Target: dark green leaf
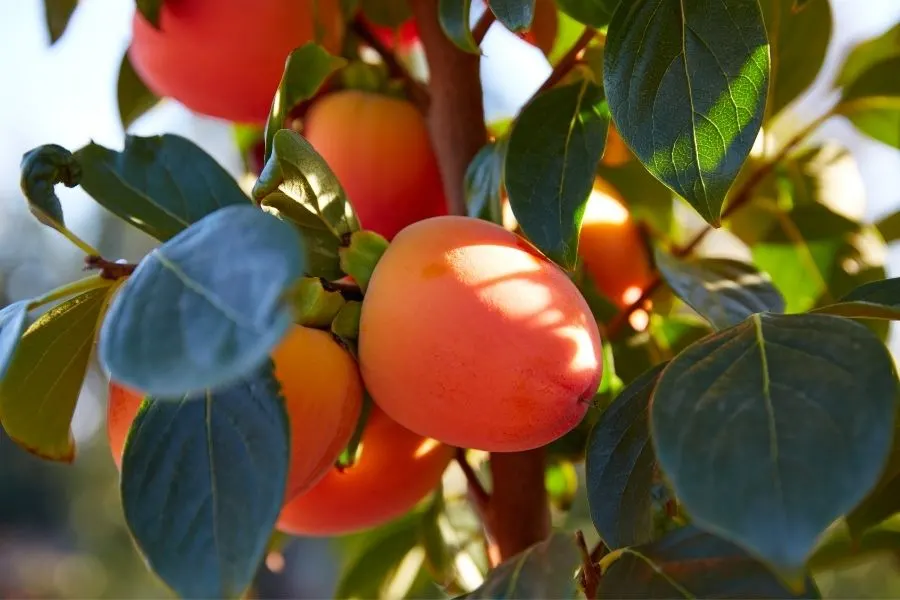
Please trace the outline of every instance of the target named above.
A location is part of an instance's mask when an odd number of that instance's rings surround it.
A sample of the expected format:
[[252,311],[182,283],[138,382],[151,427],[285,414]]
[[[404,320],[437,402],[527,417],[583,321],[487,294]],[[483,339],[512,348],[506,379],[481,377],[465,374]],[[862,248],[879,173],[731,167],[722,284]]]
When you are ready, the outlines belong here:
[[878,220],[875,224],[876,227],[886,243],[891,243],[900,240],[900,211],[896,211]]
[[212,213],[149,254],[119,291],[101,329],[99,354],[113,379],[153,396],[172,397],[222,386],[242,378],[262,364],[293,323],[285,292],[302,276],[304,267],[301,241],[293,227],[249,205],[232,205]]
[[770,44],[771,64],[769,95],[766,112],[771,119],[810,86],[816,78],[824,62],[832,31],[832,17],[829,1],[818,1],[798,11],[789,0],[765,0],[760,2]]
[[672,532],[656,542],[623,550],[621,555],[607,568],[600,582],[599,597],[608,598],[653,599],[692,598],[736,599],[757,598],[816,598],[820,596],[811,578],[806,578],[806,589],[800,594],[793,593],[763,564],[755,560],[739,547],[690,525]]
[[470,10],[471,0],[439,0],[439,22],[442,29],[449,39],[462,50],[474,54],[480,54],[480,49],[473,36],[470,26]]
[[847,515],[846,522],[850,531],[855,537],[859,537],[869,528],[900,512],[900,434],[900,427],[895,426],[894,441],[891,455],[878,483],[868,496]]
[[338,248],[345,236],[361,229],[351,204],[337,178],[326,162],[302,136],[291,130],[281,130],[275,134],[272,154],[253,190],[253,196],[263,207],[290,221],[302,232],[306,248],[306,262],[308,274],[333,280],[342,276],[339,265]]
[[71,17],[78,4],[78,0],[44,0],[45,21],[50,39],[51,45],[55,44],[63,35],[67,27]]
[[559,9],[577,21],[584,24],[598,29],[608,25],[616,8],[620,0],[557,0]]
[[465,174],[464,184],[469,216],[481,218],[500,224],[502,220],[501,192],[503,187],[503,169],[507,146],[506,137],[497,141],[491,142],[482,147],[470,163]]
[[360,0],[360,7],[368,20],[377,25],[394,28],[398,27],[408,21],[412,16],[408,0]]
[[64,226],[64,218],[60,201],[54,190],[55,184],[62,183],[67,187],[72,188],[79,184],[82,176],[81,166],[73,154],[64,147],[54,144],[49,144],[35,148],[24,154],[21,163],[20,187],[29,204],[30,211],[40,222],[55,229],[59,229]]
[[142,16],[154,27],[158,29],[160,28],[161,11],[166,0],[135,0],[137,9]]
[[505,164],[504,175],[510,206],[526,236],[555,262],[568,269],[576,265],[578,240],[583,214],[594,183],[595,171],[603,153],[609,122],[609,113],[601,88],[584,79],[576,83],[552,89],[539,95],[522,110],[511,130]]
[[332,74],[348,63],[345,59],[329,54],[324,48],[313,42],[310,42],[293,51],[288,55],[282,77],[274,97],[264,132],[265,142],[264,159],[268,161],[273,150],[273,141],[276,133],[284,127],[287,116],[300,103],[313,97]]
[[769,277],[751,265],[734,260],[721,258],[707,258],[691,260],[680,260],[657,249],[656,254],[657,268],[674,293],[717,329],[725,329],[741,322],[755,312],[784,312],[785,300],[771,282]]
[[849,54],[845,60],[835,80],[835,87],[845,87],[851,84],[874,65],[883,61],[900,55],[900,22],[879,36],[868,40],[856,46]]
[[517,33],[529,30],[532,24],[534,18],[535,4],[535,0],[490,0],[489,5],[490,9],[497,18],[498,21],[511,31]]
[[801,568],[821,533],[837,518],[853,508],[877,481],[890,448],[897,383],[890,354],[878,338],[865,327],[847,319],[825,315],[786,315],[756,314],[737,326],[695,343],[670,362],[662,374],[651,401],[652,432],[660,465],[693,521],[733,541],[788,573]]
[[563,599],[576,597],[577,589],[575,574],[580,564],[580,554],[573,535],[567,532],[555,532],[546,540],[531,546],[522,552],[505,561],[492,570],[479,588],[459,598],[500,600],[511,599]]
[[264,555],[284,498],[289,462],[288,417],[270,364],[252,376],[229,387],[196,396],[160,399],[149,397],[144,401],[131,429],[124,449],[121,482],[122,504],[128,526],[149,566],[175,592],[185,598],[238,598],[250,584]]
[[0,421],[11,439],[28,451],[48,459],[69,462],[74,458],[75,449],[70,426],[92,351],[96,328],[109,291],[109,286],[85,292],[55,307],[40,317],[27,329],[18,346],[0,386]]
[[854,290],[835,303],[814,309],[814,312],[826,313],[846,317],[896,320],[900,320],[900,277],[867,283]]
[[652,484],[657,464],[649,434],[648,411],[649,400],[663,365],[658,365],[643,374],[622,391],[603,413],[588,438],[586,458],[587,493],[593,523],[607,547],[614,549],[649,542],[652,538],[653,527],[652,512]]
[[1,382],[13,358],[23,332],[27,324],[29,300],[23,300],[6,306],[0,310],[0,380]]
[[119,152],[91,143],[74,153],[83,170],[81,187],[106,209],[135,227],[162,241],[168,240],[192,224],[222,207],[232,205],[250,206],[249,200],[232,177],[210,156],[192,142],[178,135],[167,134],[153,137],[126,136],[123,150]]
[[[842,105],[854,101],[880,97],[900,97],[900,82],[896,75],[900,66],[900,54],[881,61],[865,71],[844,88],[842,96]],[[840,105],[837,110],[841,112],[846,111]]]
[[605,50],[604,84],[617,130],[650,172],[687,200],[709,223],[718,224],[723,200],[748,155],[762,123],[769,76],[769,49],[758,0],[636,0],[620,4],[610,24]]
[[117,81],[117,101],[120,120],[122,127],[126,130],[140,117],[159,103],[160,99],[150,90],[136,72],[126,51],[120,65]]

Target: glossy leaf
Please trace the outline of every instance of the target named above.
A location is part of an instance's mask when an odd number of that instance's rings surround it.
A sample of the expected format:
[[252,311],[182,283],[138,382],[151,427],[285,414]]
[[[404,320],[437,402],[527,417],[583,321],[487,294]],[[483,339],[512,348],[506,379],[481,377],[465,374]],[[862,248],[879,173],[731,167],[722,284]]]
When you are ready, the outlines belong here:
[[78,0],[44,0],[44,5],[45,21],[50,40],[51,45],[55,44],[63,35],[78,4]]
[[529,30],[534,19],[535,4],[535,0],[491,0],[489,4],[490,9],[494,14],[499,22],[512,32],[519,33]]
[[33,149],[24,154],[21,161],[20,187],[29,204],[29,210],[40,222],[57,230],[65,225],[61,204],[54,190],[55,185],[61,183],[67,187],[72,188],[79,184],[82,176],[81,166],[70,151],[63,147],[55,144],[48,144]]
[[724,199],[750,151],[762,123],[769,76],[769,49],[758,0],[636,0],[620,4],[610,24],[605,50],[604,83],[613,119],[623,138],[651,173],[687,200],[709,223],[718,224]]
[[644,543],[652,539],[653,530],[652,509],[652,485],[657,463],[649,434],[648,407],[650,398],[663,366],[659,364],[643,374],[622,391],[603,413],[588,438],[586,456],[587,494],[593,523],[608,548],[613,549]]
[[159,30],[160,26],[161,13],[165,0],[135,0],[135,2],[137,9],[144,18],[152,25]]
[[125,131],[140,117],[159,103],[161,99],[147,87],[135,70],[126,51],[120,64],[117,80],[117,101],[120,121]]
[[609,113],[601,88],[586,80],[544,92],[524,107],[512,128],[509,139],[504,174],[510,206],[526,236],[555,262],[568,269],[575,265],[582,218],[594,181],[595,171],[603,153],[609,121]]
[[199,220],[222,207],[232,205],[250,206],[249,200],[229,173],[199,147],[185,138],[172,134],[150,137],[126,136],[123,151],[115,151],[92,142],[74,153],[83,170],[80,186],[106,209],[135,227],[162,241],[168,240]]
[[307,274],[333,280],[341,278],[338,249],[346,235],[361,229],[351,204],[337,178],[326,162],[302,136],[291,130],[280,130],[274,137],[273,152],[253,190],[254,199],[267,210],[289,221],[301,231],[305,243]]
[[29,300],[23,300],[6,306],[0,310],[0,382],[2,382],[5,373],[13,358],[21,337],[27,325],[28,310]]
[[608,598],[657,599],[690,598],[704,599],[787,598],[818,598],[819,594],[811,578],[806,578],[806,589],[800,594],[793,593],[764,565],[733,544],[692,526],[688,526],[671,532],[656,542],[623,550],[622,554],[608,566],[601,579],[598,597]]
[[776,116],[789,104],[812,85],[822,67],[831,37],[833,23],[829,1],[817,1],[797,11],[789,0],[765,0],[760,3],[770,43],[771,67],[768,101],[766,111],[770,118]]
[[851,84],[865,72],[875,65],[885,60],[900,56],[900,22],[880,35],[865,41],[856,46],[847,56],[839,71],[835,81],[836,87],[845,87]]
[[120,488],[126,521],[139,549],[155,573],[175,592],[185,598],[238,598],[251,583],[264,554],[283,501],[289,464],[289,440],[288,419],[270,363],[247,379],[216,391],[188,397],[145,400],[132,426],[124,450]]
[[264,157],[266,161],[271,157],[275,134],[285,126],[285,120],[293,109],[302,102],[313,97],[332,74],[347,63],[345,59],[330,54],[323,48],[312,41],[292,51],[287,57],[283,74],[278,88],[275,93],[264,133],[265,141]]
[[753,313],[762,312],[784,312],[785,305],[784,299],[766,274],[760,272],[751,265],[730,259],[718,258],[707,258],[692,260],[681,260],[661,251],[656,251],[657,268],[674,293],[717,329],[725,329],[741,322]]
[[608,25],[616,8],[620,0],[557,0],[557,4],[562,11],[577,21],[586,25],[599,29]]
[[119,291],[101,328],[99,355],[114,380],[154,396],[171,397],[223,386],[246,376],[261,365],[292,324],[286,292],[302,275],[304,266],[301,241],[291,226],[248,205],[235,205],[212,213],[149,254]]
[[92,351],[96,328],[107,297],[108,288],[98,288],[79,295],[55,307],[37,319],[26,331],[0,384],[0,421],[10,438],[30,452],[48,459],[69,462],[74,459],[75,449],[70,427]]
[[757,314],[738,325],[690,346],[665,367],[651,401],[651,428],[660,465],[693,522],[735,542],[789,574],[802,567],[820,534],[837,518],[853,508],[877,482],[890,448],[897,386],[891,356],[879,339],[864,326],[846,319],[824,315],[787,315]]
[[469,599],[486,599],[497,600],[531,598],[551,598],[556,599],[575,598],[577,593],[577,582],[575,575],[581,561],[579,552],[572,534],[568,532],[554,532],[549,538],[530,547],[492,569],[482,585],[470,593],[459,597]]
[[864,284],[842,298],[838,302],[815,309],[813,311],[854,318],[862,318],[900,320],[900,278],[893,278]]
[[500,140],[491,142],[482,147],[470,163],[465,174],[464,185],[469,216],[482,218],[498,224],[502,223],[502,205],[503,173],[507,144],[506,137]]
[[439,0],[439,23],[446,36],[460,49],[469,53],[480,54],[480,49],[473,36],[470,25],[470,14],[471,0]]

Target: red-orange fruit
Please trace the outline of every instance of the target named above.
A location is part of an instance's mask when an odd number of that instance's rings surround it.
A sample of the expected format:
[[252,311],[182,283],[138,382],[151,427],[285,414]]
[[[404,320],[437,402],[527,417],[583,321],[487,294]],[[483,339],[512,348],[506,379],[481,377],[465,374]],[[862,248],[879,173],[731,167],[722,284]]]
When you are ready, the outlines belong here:
[[343,535],[376,526],[405,514],[435,489],[455,450],[438,442],[412,433],[387,417],[381,410],[373,406],[361,439],[361,455],[354,465],[341,471],[333,468],[320,482],[307,492],[298,496],[284,506],[277,525],[277,529],[293,535],[324,536]]
[[[133,20],[129,57],[136,71],[151,90],[160,96],[173,98],[194,112],[236,122],[264,123],[283,72],[286,59],[290,52],[310,41],[318,41],[332,53],[339,52],[344,28],[338,0],[168,0],[162,6],[158,30],[136,10]],[[321,39],[317,39],[317,30],[323,33]]]
[[597,389],[603,368],[599,331],[587,303],[565,273],[518,236],[490,222],[467,217],[445,216],[414,223],[398,234],[376,266],[362,306],[359,343],[360,364],[364,382],[373,399],[393,419],[414,432],[455,446],[502,452],[520,451],[540,447],[564,435],[581,421]]
[[353,90],[345,90],[325,95],[311,105],[304,121],[303,135],[330,166],[347,194],[363,227],[390,239],[406,225],[431,216],[446,214],[446,204],[441,177],[424,118],[419,110],[410,102],[380,94]]

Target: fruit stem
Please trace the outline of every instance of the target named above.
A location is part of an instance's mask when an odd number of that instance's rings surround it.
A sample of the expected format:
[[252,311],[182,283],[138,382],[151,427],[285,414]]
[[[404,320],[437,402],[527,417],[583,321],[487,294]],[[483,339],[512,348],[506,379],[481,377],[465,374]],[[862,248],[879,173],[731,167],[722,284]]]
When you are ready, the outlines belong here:
[[462,471],[467,481],[468,492],[470,500],[474,505],[477,511],[481,516],[487,509],[490,501],[490,497],[468,460],[466,454],[466,450],[459,447],[456,451],[455,459]]
[[554,67],[551,73],[535,93],[529,101],[533,100],[539,94],[551,88],[564,79],[579,62],[582,52],[597,34],[597,30],[591,27],[586,27],[582,34],[573,45]]
[[588,550],[583,532],[580,529],[575,532],[576,541],[582,558],[582,567],[580,575],[580,581],[586,597],[591,600],[597,597],[597,590],[599,583],[599,573],[591,552]]
[[551,527],[549,500],[545,485],[545,451],[543,447],[528,451],[513,453],[491,453],[490,460],[492,487],[490,500],[485,520],[486,531],[497,547],[500,561],[505,560],[550,536]]

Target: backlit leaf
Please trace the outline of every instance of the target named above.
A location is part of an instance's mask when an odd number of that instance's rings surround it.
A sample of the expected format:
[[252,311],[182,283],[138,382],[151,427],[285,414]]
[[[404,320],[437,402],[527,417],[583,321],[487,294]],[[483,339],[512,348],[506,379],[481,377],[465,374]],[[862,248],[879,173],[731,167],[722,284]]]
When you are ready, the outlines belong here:
[[844,88],[841,102],[835,109],[836,113],[846,116],[861,132],[877,140],[900,149],[900,83],[896,75],[900,66],[900,53],[882,61],[864,71]]
[[577,21],[595,28],[601,28],[608,25],[616,8],[620,0],[557,0],[557,4],[562,11]]
[[476,54],[480,54],[480,49],[473,36],[470,25],[470,12],[471,0],[439,0],[439,22],[442,29],[449,39],[458,47],[464,51]]
[[837,87],[845,87],[851,84],[865,72],[878,63],[894,57],[900,56],[900,22],[879,36],[866,40],[855,47],[847,56],[834,82]]
[[117,83],[117,100],[120,122],[126,131],[136,120],[160,102],[160,98],[150,90],[136,72],[126,52],[123,56],[118,72]]

